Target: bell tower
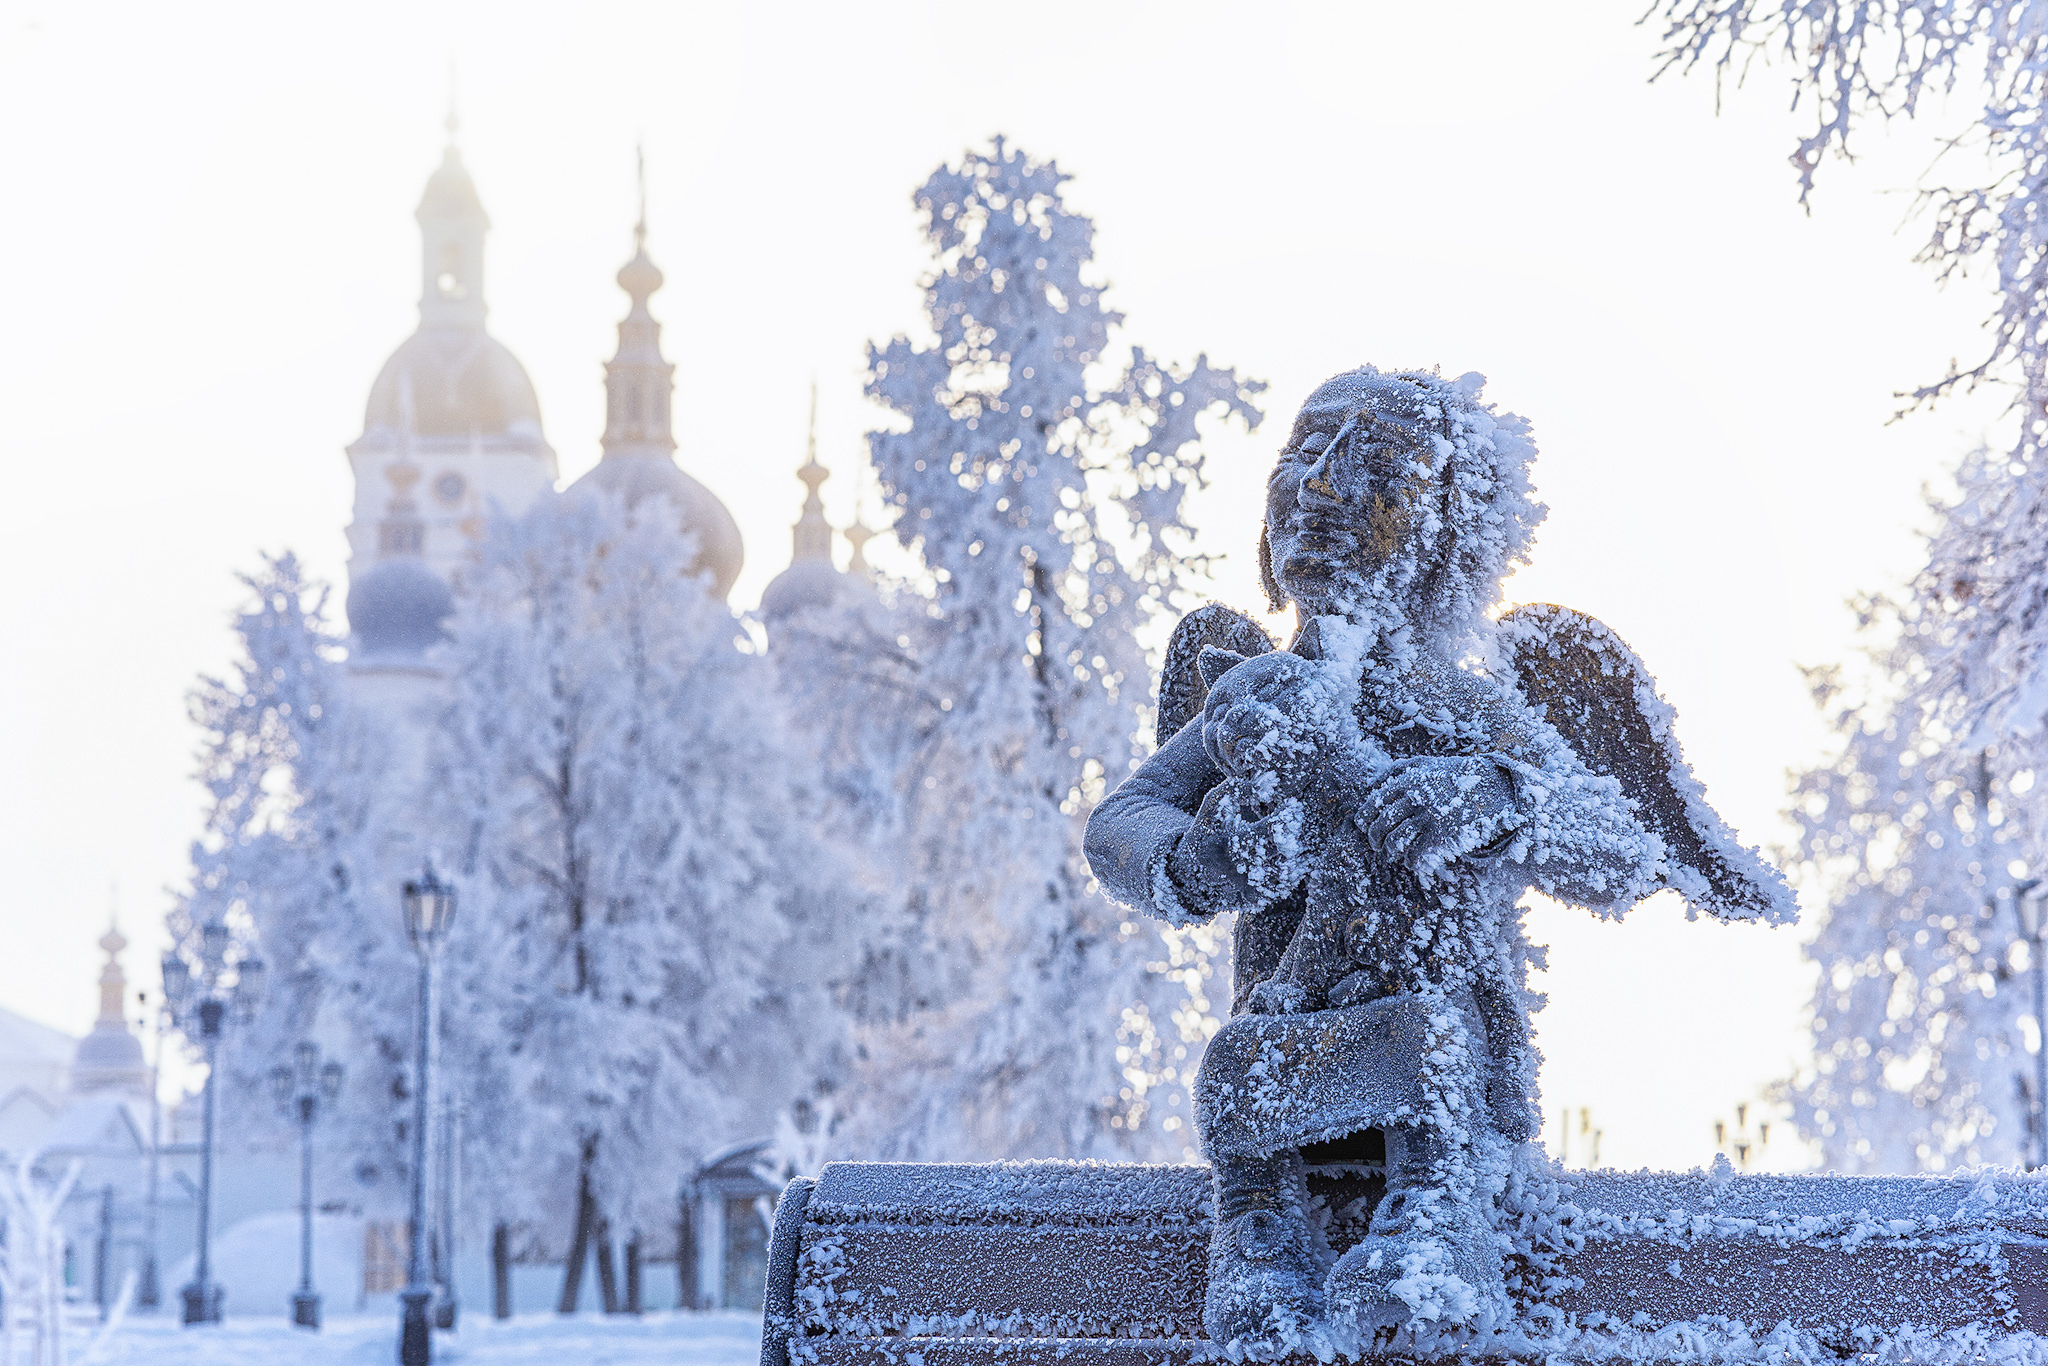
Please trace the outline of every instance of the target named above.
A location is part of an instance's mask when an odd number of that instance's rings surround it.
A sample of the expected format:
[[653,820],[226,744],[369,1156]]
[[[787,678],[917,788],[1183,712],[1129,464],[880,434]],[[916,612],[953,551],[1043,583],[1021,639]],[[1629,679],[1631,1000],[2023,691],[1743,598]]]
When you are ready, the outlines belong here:
[[486,313],[483,290],[485,237],[491,225],[456,146],[457,121],[452,109],[447,121],[448,140],[442,164],[430,178],[415,215],[422,234],[422,291],[420,304],[422,325],[482,328]]

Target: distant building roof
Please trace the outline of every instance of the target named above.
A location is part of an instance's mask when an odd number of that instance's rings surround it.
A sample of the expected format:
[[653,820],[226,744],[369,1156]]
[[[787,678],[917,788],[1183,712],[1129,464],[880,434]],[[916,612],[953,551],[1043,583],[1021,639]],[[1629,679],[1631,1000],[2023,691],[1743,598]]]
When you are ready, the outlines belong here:
[[18,1155],[37,1149],[58,1111],[58,1100],[29,1087],[18,1087],[0,1099],[0,1152]]
[[0,1007],[0,1075],[10,1066],[19,1064],[69,1066],[78,1044],[77,1039],[59,1030]]
[[730,1145],[712,1153],[698,1169],[693,1180],[701,1187],[710,1187],[724,1194],[777,1194],[781,1188],[781,1184],[762,1175],[761,1166],[773,1144],[772,1140],[763,1138]]
[[49,1154],[109,1155],[110,1150],[123,1153],[144,1151],[147,1145],[129,1105],[116,1095],[101,1093],[75,1100],[58,1114],[43,1134],[39,1146]]
[[70,1069],[78,1047],[78,1040],[63,1032],[0,1007],[0,1097],[6,1097],[26,1087],[56,1104],[67,1088]]

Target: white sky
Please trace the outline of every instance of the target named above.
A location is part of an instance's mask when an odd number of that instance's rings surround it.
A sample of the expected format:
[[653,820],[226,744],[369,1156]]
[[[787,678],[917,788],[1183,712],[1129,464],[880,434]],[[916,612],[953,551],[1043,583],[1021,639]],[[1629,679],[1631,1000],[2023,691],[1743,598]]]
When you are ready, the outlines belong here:
[[[787,561],[810,377],[819,377],[828,513],[844,522],[870,416],[859,396],[863,341],[915,326],[921,249],[908,196],[938,162],[997,130],[1073,172],[1070,200],[1098,220],[1098,257],[1134,340],[1169,358],[1208,354],[1271,382],[1268,427],[1218,442],[1198,516],[1210,546],[1229,552],[1218,595],[1247,607],[1258,601],[1251,554],[1265,472],[1302,396],[1326,375],[1365,361],[1487,372],[1493,398],[1535,420],[1550,522],[1512,598],[1569,602],[1614,625],[1658,674],[1713,800],[1751,841],[1776,840],[1785,778],[1823,739],[1795,666],[1840,657],[1849,642],[1848,594],[1893,583],[1913,566],[1920,492],[2000,411],[1984,398],[1890,425],[1894,395],[1981,347],[1982,288],[1936,291],[1899,226],[1933,142],[1924,128],[1870,141],[1857,167],[1829,166],[1813,217],[1796,206],[1782,70],[1759,70],[1717,118],[1709,79],[1647,83],[1655,35],[1633,25],[1643,2],[1246,5],[975,4],[171,6],[0,2],[0,461],[12,490],[0,504],[0,772],[0,1004],[77,1032],[88,1027],[109,883],[118,883],[134,974],[152,977],[159,919],[199,821],[184,690],[228,659],[234,571],[286,546],[338,579],[350,492],[345,458],[373,375],[416,318],[416,199],[439,154],[450,55],[459,63],[463,150],[493,221],[486,288],[493,330],[527,365],[568,478],[597,459],[601,369],[625,300],[610,278],[630,249],[635,137],[647,143],[652,253],[670,280],[655,302],[677,370],[680,460],[731,506],[748,540],[742,605]],[[1800,934],[1693,924],[1656,902],[1619,927],[1553,909],[1534,920],[1555,951],[1542,1030],[1547,1106],[1591,1106],[1608,1163],[1688,1167],[1711,1156],[1711,1123],[1789,1068],[1803,1051]]]

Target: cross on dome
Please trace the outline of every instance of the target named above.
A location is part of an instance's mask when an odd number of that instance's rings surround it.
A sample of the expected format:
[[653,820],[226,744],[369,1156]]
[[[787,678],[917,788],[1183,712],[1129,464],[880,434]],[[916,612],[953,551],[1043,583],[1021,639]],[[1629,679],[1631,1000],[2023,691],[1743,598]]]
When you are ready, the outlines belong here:
[[[639,212],[634,231],[635,254],[620,270],[616,278],[619,284],[631,297],[632,307],[627,319],[621,325],[621,354],[624,354],[627,323],[643,323],[649,330],[649,343],[653,359],[659,360],[659,325],[654,322],[648,309],[648,298],[665,283],[665,278],[646,252],[647,216],[644,151],[636,148]],[[667,370],[672,376],[673,366]]]

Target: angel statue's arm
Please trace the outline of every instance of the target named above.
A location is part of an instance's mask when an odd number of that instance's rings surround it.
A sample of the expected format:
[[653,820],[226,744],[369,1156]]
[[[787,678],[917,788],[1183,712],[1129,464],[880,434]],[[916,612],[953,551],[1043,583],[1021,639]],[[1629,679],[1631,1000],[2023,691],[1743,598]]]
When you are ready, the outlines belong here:
[[1178,925],[1261,904],[1231,854],[1231,822],[1226,818],[1232,784],[1211,762],[1202,744],[1202,717],[1197,714],[1098,806],[1088,822],[1083,849],[1103,890],[1117,902]]
[[[1185,616],[1172,633],[1160,681],[1158,747],[1154,754],[1099,805],[1088,823],[1083,849],[1098,880],[1112,900],[1177,925],[1266,904],[1276,898],[1253,890],[1249,869],[1263,882],[1284,881],[1296,872],[1279,853],[1300,846],[1299,831],[1281,828],[1300,819],[1300,802],[1278,812],[1238,791],[1242,785],[1221,771],[1205,749],[1203,733],[1209,682],[1199,663],[1212,646],[1237,660],[1270,654],[1274,644],[1252,619],[1221,604],[1209,604]],[[1220,657],[1211,659],[1211,672],[1230,666]]]

